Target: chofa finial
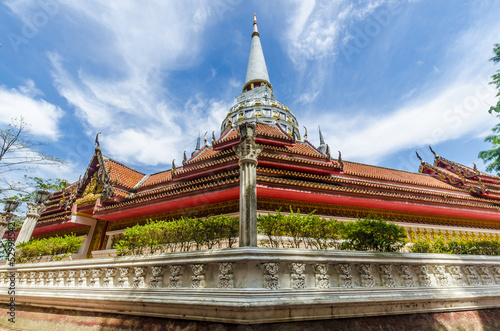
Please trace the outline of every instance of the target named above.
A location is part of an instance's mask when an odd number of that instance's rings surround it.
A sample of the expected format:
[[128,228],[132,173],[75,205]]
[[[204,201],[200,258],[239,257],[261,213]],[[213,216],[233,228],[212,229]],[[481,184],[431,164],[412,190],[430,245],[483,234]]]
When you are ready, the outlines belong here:
[[432,148],[430,144],[429,147],[430,150],[434,155],[436,159],[439,158],[439,155],[436,154]]
[[421,162],[422,165],[425,163],[418,153],[416,149],[415,151],[416,155]]
[[103,133],[102,132],[98,132],[96,135],[95,140],[95,144],[98,146],[96,146],[97,148],[100,147],[99,141],[98,138],[99,134]]

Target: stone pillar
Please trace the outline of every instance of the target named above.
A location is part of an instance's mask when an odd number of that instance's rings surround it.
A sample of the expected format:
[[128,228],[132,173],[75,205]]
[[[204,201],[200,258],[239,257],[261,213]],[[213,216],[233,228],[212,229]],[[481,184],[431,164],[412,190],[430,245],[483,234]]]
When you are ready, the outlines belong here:
[[0,213],[0,239],[3,238],[4,235],[7,229],[10,222],[15,215],[9,212],[3,212],[5,213]]
[[25,242],[29,241],[35,228],[37,220],[38,220],[42,211],[43,204],[38,204],[28,203],[27,205],[29,210],[26,215],[26,218],[23,223],[22,227],[18,236],[16,240],[16,245]]
[[239,216],[239,247],[257,247],[257,201],[256,174],[257,158],[263,148],[256,144],[254,139],[255,129],[255,125],[248,123],[243,123],[239,128],[241,139],[239,145],[234,147],[234,149],[239,158],[240,172],[240,193]]

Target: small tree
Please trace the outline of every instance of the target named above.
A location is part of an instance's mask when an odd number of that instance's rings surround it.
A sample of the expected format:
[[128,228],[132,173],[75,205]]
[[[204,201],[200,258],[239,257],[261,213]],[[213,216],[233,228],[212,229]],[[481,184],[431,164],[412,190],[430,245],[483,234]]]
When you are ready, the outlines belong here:
[[[485,138],[485,142],[489,142],[493,144],[493,147],[489,150],[479,152],[478,157],[482,159],[485,163],[489,163],[487,167],[487,171],[496,171],[500,176],[500,122],[492,128],[493,133]],[[500,70],[496,70],[498,71],[492,77],[491,85],[495,85],[498,91],[497,96],[500,97]],[[489,60],[495,63],[500,63],[500,44],[496,43],[493,49],[494,56]],[[497,113],[497,118],[500,118],[500,99],[495,106],[490,107],[489,112],[491,115],[493,112]]]
[[343,234],[345,241],[342,246],[343,249],[363,250],[363,251],[367,250],[383,252],[395,252],[400,250],[406,243],[406,239],[407,235],[405,229],[397,224],[389,223],[381,219],[369,219],[358,219],[357,221],[353,222],[344,223]]

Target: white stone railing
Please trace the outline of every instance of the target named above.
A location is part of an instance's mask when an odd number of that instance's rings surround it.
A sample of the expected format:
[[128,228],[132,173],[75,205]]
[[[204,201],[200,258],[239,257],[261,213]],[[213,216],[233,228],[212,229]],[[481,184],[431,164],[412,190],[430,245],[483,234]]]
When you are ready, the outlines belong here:
[[[256,323],[302,319],[328,318],[488,308],[500,306],[500,257],[466,256],[435,254],[405,254],[253,248],[230,249],[167,254],[152,256],[91,259],[18,265],[14,268],[0,267],[0,301],[8,303],[7,288],[15,284],[17,303],[67,309],[79,309],[158,316],[244,323]],[[199,312],[195,317],[191,310],[194,305]]]

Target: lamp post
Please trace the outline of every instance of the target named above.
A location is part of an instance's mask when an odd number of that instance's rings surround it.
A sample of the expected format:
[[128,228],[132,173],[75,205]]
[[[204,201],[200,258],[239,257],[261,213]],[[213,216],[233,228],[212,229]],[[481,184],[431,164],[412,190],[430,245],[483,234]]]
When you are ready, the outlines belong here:
[[26,215],[26,218],[23,224],[16,241],[16,245],[30,240],[35,227],[36,223],[44,209],[43,203],[48,199],[51,193],[45,190],[39,190],[35,192],[35,203],[27,203],[28,211]]
[[4,204],[4,213],[0,213],[0,239],[3,238],[3,237],[8,226],[8,225],[14,216],[13,212],[17,207],[19,205],[19,201],[15,200],[6,200]]

